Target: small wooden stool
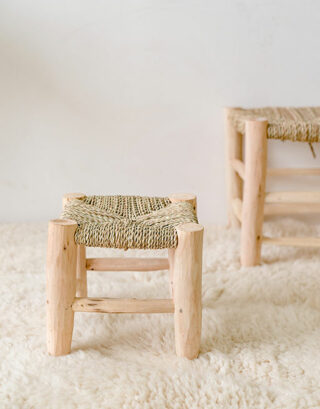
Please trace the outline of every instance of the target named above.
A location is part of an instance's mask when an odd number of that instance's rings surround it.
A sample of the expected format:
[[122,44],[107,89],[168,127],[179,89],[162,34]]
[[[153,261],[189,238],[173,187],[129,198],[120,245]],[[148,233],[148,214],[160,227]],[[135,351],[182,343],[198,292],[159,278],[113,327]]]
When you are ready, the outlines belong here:
[[[66,194],[63,199],[63,217],[49,222],[47,262],[47,347],[50,354],[56,356],[70,353],[75,312],[130,313],[174,313],[176,354],[193,360],[199,355],[202,311],[201,296],[203,227],[198,224],[196,213],[196,196],[187,194],[179,194],[164,198],[128,196],[86,196],[82,194]],[[155,271],[169,268],[170,274],[170,285],[173,295],[173,299],[129,299],[91,298],[87,297],[87,270],[96,271]],[[168,258],[86,258],[86,246],[131,249],[159,249],[168,248]]]
[[[320,247],[320,238],[290,237],[271,238],[262,236],[263,215],[314,213],[320,213],[320,192],[277,192],[265,193],[266,175],[305,175],[320,174],[320,169],[283,169],[267,169],[267,139],[274,139],[287,140],[311,143],[320,141],[320,107],[308,108],[261,108],[255,109],[225,108],[225,117],[227,148],[227,175],[229,212],[229,224],[236,227],[241,226],[241,265],[246,266],[253,266],[260,263],[262,242],[279,245],[296,246],[313,246]],[[245,164],[243,161],[242,148],[242,139],[245,134]]]

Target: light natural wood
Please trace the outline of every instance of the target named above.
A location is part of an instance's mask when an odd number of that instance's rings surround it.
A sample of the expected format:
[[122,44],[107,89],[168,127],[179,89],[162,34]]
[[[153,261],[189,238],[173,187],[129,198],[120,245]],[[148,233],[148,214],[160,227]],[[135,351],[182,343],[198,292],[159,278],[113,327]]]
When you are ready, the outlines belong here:
[[68,193],[64,195],[62,201],[62,206],[64,207],[66,203],[67,203],[72,200],[77,199],[79,199],[80,200],[85,198],[86,196],[85,194],[81,193]]
[[87,295],[87,279],[86,258],[86,247],[83,245],[77,245],[77,255],[76,276],[76,296],[79,297],[86,297]]
[[301,214],[315,214],[320,213],[320,203],[275,203],[273,204],[265,204],[264,209],[264,214],[272,216],[273,215],[277,215],[284,214],[288,215]]
[[233,165],[233,160],[238,160],[242,161],[242,136],[232,125],[228,118],[230,111],[234,108],[224,108],[225,125],[226,145],[226,176],[228,199],[228,222],[230,226],[235,227],[240,227],[240,223],[233,210],[232,201],[237,198],[242,199],[243,185],[242,181],[238,173],[234,170]]
[[[76,276],[76,293],[77,297],[87,297],[87,282],[86,259],[86,250],[84,245],[77,245],[77,253]],[[63,207],[69,202],[76,199],[83,199],[87,196],[83,193],[68,193],[63,196],[62,201],[62,205]]]
[[121,258],[86,258],[86,269],[92,271],[148,271],[169,270],[169,262],[167,258],[128,258],[125,257]]
[[175,249],[168,249],[168,253],[169,269],[169,290],[170,294],[174,299],[173,285],[174,267],[174,261]]
[[[192,204],[195,211],[197,214],[197,199],[196,195],[188,193],[175,193],[177,194],[173,194],[169,195],[169,199],[170,199],[172,203],[184,201],[186,201]],[[175,249],[168,249],[169,272],[169,291],[172,297],[174,296],[173,278],[174,274],[174,259]]]
[[242,161],[238,159],[234,159],[232,162],[232,166],[233,168],[241,178],[243,180],[244,180],[245,174],[245,163]]
[[88,312],[111,313],[174,313],[174,304],[172,299],[135,299],[89,298],[76,298],[72,305],[73,312]]
[[47,261],[47,346],[49,354],[56,356],[68,354],[71,350],[71,346],[74,317],[74,313],[71,307],[76,293],[76,258],[77,248],[74,239],[74,234],[77,226],[76,222],[69,220],[53,220],[49,222],[48,238]]
[[[264,208],[264,216],[271,216],[284,214],[288,215],[303,214],[316,214],[320,213],[320,203],[277,203],[271,204],[265,203]],[[233,208],[236,215],[241,223],[242,217],[242,201],[239,199],[234,199],[233,204]]]
[[266,193],[265,198],[265,203],[316,203],[320,204],[320,191],[304,191],[300,192],[296,191],[290,192],[272,192]]
[[174,203],[184,201],[191,203],[195,211],[197,211],[197,200],[196,195],[188,193],[176,193],[168,196],[171,202]]
[[276,245],[283,246],[304,247],[320,247],[320,237],[276,237],[278,238],[263,237],[263,243]]
[[202,307],[201,297],[202,279],[202,260],[203,228],[200,224],[189,223],[177,227],[178,239],[178,245],[175,251],[174,264],[174,273],[173,282],[175,311],[174,315],[175,325],[175,342],[177,355],[191,359],[196,358],[199,354],[201,335]]
[[246,121],[245,132],[246,137],[245,146],[245,179],[242,212],[241,247],[241,264],[244,266],[253,266],[260,263],[263,217],[264,219],[264,202],[267,158],[267,121],[264,119],[258,119],[256,120],[250,120]]
[[267,172],[268,177],[269,176],[290,176],[309,175],[320,175],[320,168],[269,168]]
[[234,214],[235,214],[241,224],[242,218],[242,200],[239,199],[239,198],[235,198],[232,203],[233,207]]

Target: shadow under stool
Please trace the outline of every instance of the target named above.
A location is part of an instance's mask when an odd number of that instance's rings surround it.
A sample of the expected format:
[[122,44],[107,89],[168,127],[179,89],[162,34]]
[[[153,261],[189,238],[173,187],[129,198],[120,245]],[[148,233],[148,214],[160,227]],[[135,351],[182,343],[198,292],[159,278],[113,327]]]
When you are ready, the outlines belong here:
[[[174,313],[176,354],[193,360],[199,354],[201,334],[202,306],[201,300],[203,227],[198,223],[196,213],[196,196],[188,194],[178,194],[167,197],[116,196],[87,196],[82,193],[66,194],[63,199],[63,212],[61,218],[49,222],[47,261],[47,347],[50,354],[56,356],[70,353],[75,312],[124,313]],[[152,271],[169,269],[170,285],[172,298],[164,299],[137,299],[91,298],[87,296],[87,270],[96,271]],[[168,249],[168,258],[86,258],[86,246],[125,249]]]
[[[254,109],[232,108],[225,108],[225,120],[227,151],[227,163],[228,205],[229,225],[236,227],[241,227],[241,265],[246,266],[253,266],[259,264],[261,260],[261,244],[264,242],[277,245],[310,247],[320,247],[320,238],[314,237],[284,237],[272,238],[263,236],[262,231],[264,215],[315,213],[320,213],[320,192],[265,192],[266,175],[320,175],[320,169],[293,168],[267,169],[267,139],[285,140],[311,143],[320,141],[320,107],[305,107],[303,108],[260,108]],[[243,143],[244,145],[245,163],[243,159]]]

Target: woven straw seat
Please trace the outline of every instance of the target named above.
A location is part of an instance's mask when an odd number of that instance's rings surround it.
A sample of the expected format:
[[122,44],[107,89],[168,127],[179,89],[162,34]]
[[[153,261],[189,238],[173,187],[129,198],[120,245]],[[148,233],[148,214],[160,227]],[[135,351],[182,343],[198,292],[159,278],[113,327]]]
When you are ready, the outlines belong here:
[[75,235],[75,243],[87,246],[126,249],[153,249],[176,248],[178,243],[177,233],[175,227],[187,223],[197,223],[197,217],[191,204],[186,202],[171,203],[169,198],[130,196],[87,196],[82,199],[73,200],[65,205],[62,218],[76,221],[78,225]]
[[320,141],[320,107],[286,108],[282,107],[274,108],[269,107],[265,108],[250,109],[236,108],[229,111],[229,119],[238,132],[244,133],[245,127],[245,121],[248,119],[254,119],[260,117],[265,117],[268,121],[267,137],[271,139],[275,139],[296,141],[312,143]]

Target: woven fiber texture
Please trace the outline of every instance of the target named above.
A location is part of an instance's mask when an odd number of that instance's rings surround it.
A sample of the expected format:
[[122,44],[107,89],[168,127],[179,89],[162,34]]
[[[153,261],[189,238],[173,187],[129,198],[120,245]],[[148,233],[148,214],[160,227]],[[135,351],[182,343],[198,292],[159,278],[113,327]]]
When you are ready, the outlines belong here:
[[175,227],[186,223],[198,223],[196,215],[191,204],[186,202],[173,203],[167,198],[132,196],[87,196],[83,200],[75,199],[66,204],[62,214],[62,218],[75,220],[79,224],[75,234],[75,243],[93,247],[100,247],[126,249],[160,249],[177,247],[178,239]]
[[245,130],[245,121],[248,119],[252,119],[264,117],[268,120],[268,124],[267,137],[271,139],[289,140],[294,141],[307,142],[311,143],[320,141],[320,107],[287,108],[283,107],[274,108],[268,107],[266,108],[249,109],[237,108],[230,110],[229,117],[236,129],[243,134]]

